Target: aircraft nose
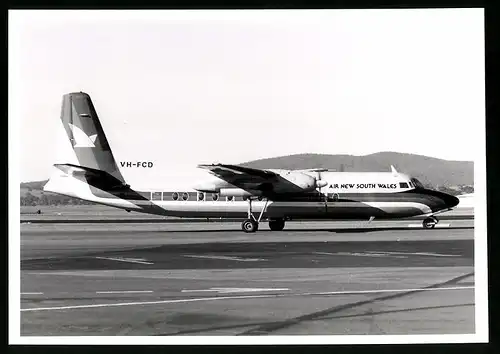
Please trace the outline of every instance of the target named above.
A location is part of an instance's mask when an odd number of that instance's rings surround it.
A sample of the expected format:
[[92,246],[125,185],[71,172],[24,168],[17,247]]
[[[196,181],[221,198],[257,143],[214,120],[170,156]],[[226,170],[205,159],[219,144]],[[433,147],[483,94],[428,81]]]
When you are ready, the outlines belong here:
[[446,205],[448,208],[452,208],[458,205],[459,203],[459,199],[456,197],[452,195],[444,194],[443,196],[443,200]]

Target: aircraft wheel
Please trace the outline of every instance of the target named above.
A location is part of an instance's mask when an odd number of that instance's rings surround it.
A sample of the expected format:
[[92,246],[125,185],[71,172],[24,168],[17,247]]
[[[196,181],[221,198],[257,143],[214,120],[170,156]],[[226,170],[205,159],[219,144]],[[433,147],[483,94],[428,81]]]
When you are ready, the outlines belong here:
[[433,217],[430,217],[423,220],[423,227],[427,229],[429,229],[434,228],[437,223],[437,219]]
[[247,233],[252,233],[257,231],[258,229],[258,224],[256,221],[249,219],[247,219],[243,221],[241,225],[242,226],[242,230]]
[[269,226],[272,231],[281,231],[283,230],[285,225],[285,221],[282,219],[275,219],[269,221]]

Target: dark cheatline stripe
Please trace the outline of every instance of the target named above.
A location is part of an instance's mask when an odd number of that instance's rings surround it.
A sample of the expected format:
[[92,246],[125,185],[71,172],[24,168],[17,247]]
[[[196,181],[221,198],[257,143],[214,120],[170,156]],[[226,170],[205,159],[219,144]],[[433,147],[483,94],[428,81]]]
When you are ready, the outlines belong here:
[[410,192],[386,193],[371,193],[366,195],[364,194],[358,194],[340,195],[339,201],[377,202],[406,202],[419,203],[424,204],[430,206],[435,205],[442,203],[441,198],[431,194],[408,191]]

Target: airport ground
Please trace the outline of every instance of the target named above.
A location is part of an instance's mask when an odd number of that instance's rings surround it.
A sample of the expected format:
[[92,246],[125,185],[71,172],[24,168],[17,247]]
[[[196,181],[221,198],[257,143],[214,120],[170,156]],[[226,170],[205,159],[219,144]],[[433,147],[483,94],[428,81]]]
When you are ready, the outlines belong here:
[[237,222],[192,223],[73,223],[21,224],[21,336],[193,335],[386,334],[454,334],[475,332],[474,275],[474,220],[443,220],[439,228],[423,230],[418,220],[363,222],[289,222],[283,232],[271,232],[265,225],[255,234],[244,234]]

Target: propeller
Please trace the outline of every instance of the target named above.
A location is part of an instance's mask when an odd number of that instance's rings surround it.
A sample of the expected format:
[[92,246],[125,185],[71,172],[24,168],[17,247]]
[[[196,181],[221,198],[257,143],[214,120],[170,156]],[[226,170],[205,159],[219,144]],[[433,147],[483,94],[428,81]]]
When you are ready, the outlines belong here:
[[316,185],[319,189],[320,194],[321,192],[322,187],[324,187],[328,185],[328,182],[324,180],[322,180],[321,172],[323,171],[319,170],[317,171],[318,177],[316,179]]

